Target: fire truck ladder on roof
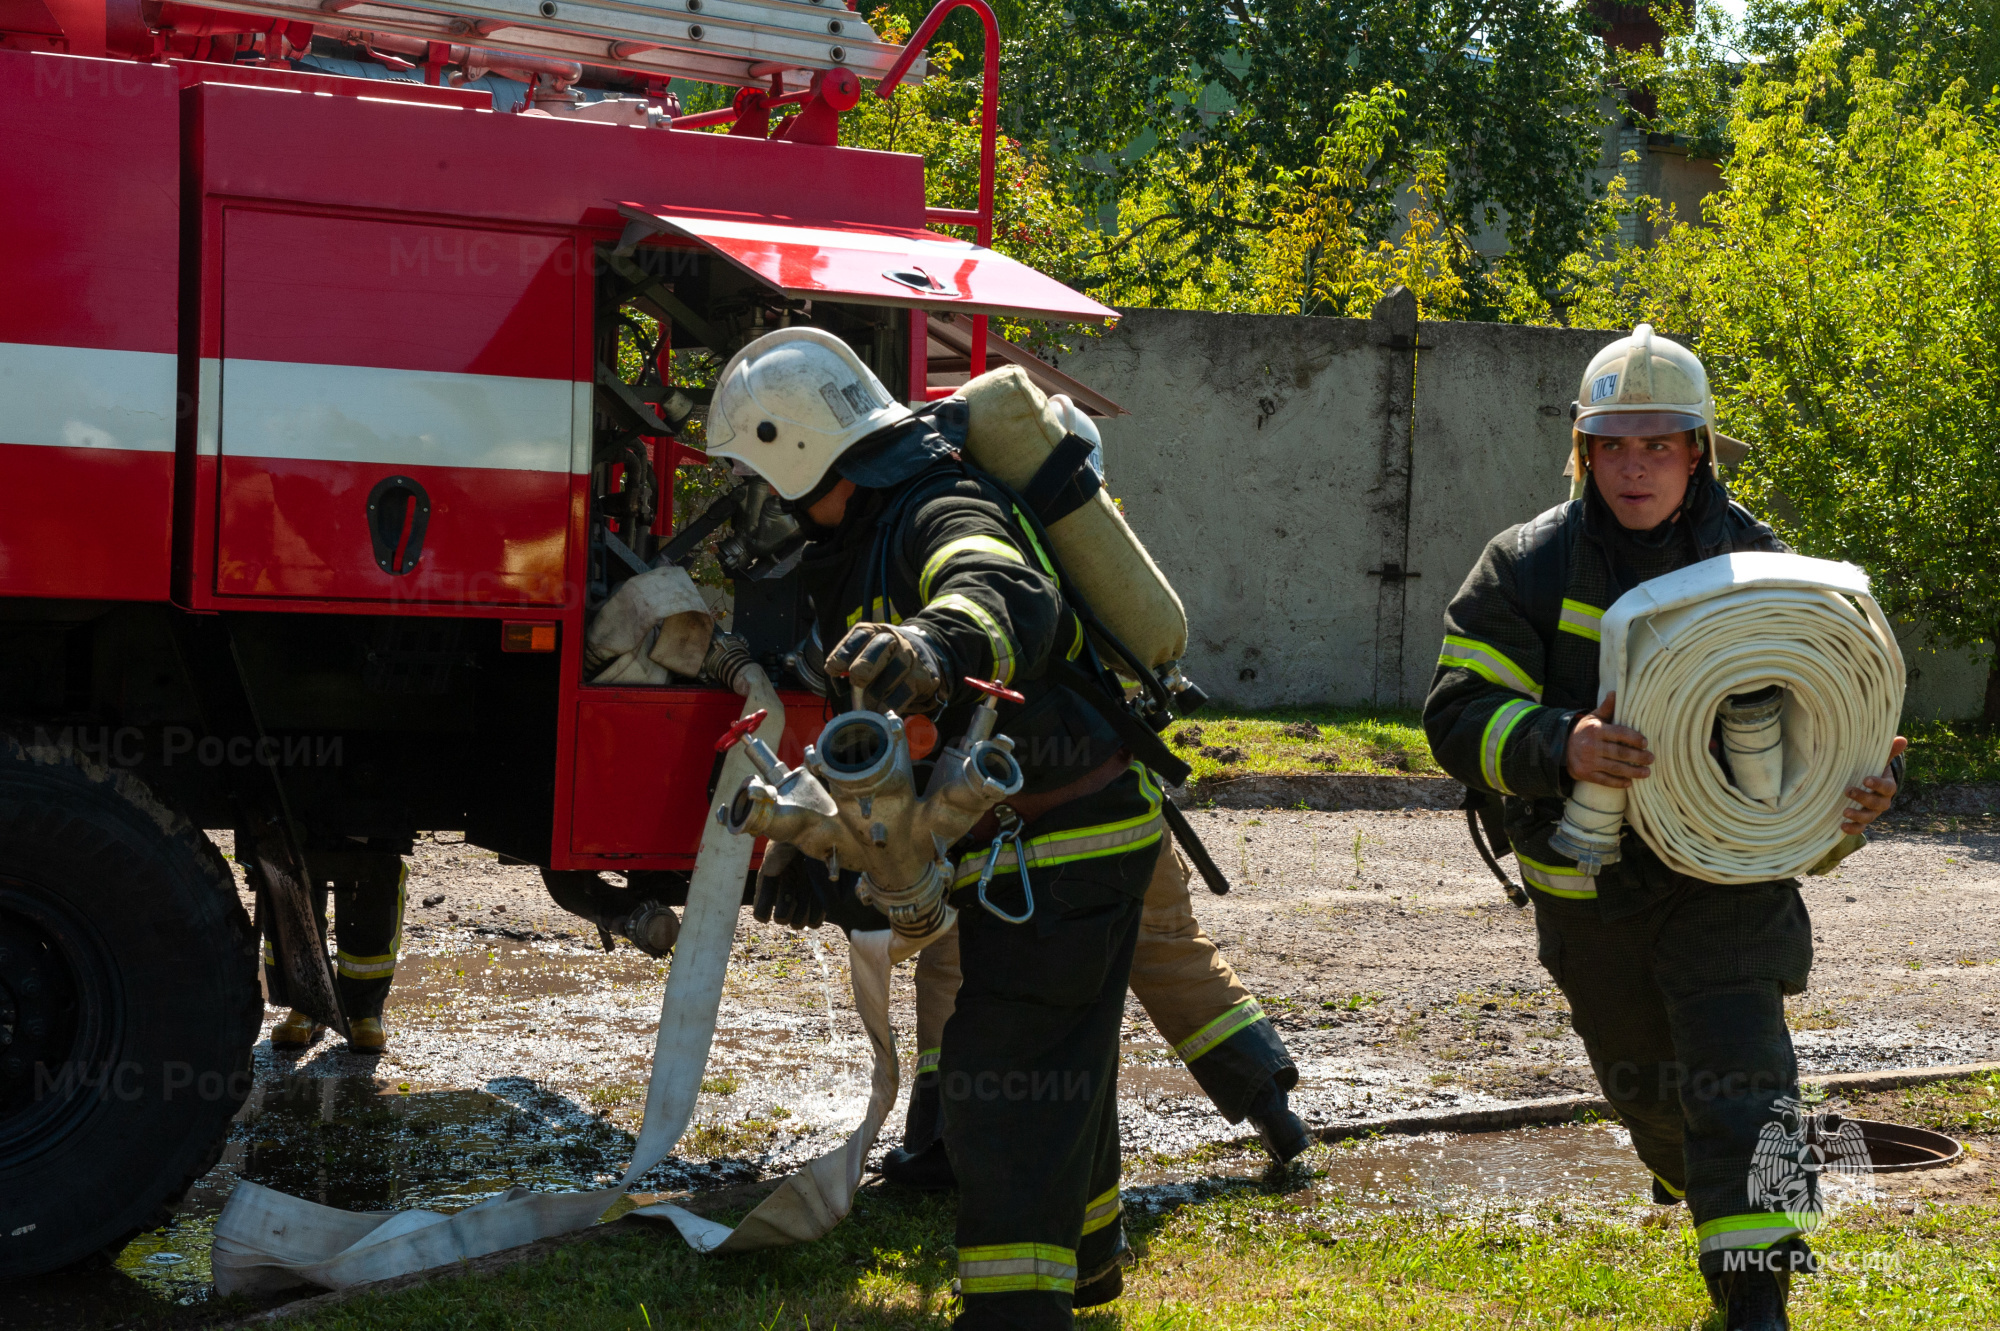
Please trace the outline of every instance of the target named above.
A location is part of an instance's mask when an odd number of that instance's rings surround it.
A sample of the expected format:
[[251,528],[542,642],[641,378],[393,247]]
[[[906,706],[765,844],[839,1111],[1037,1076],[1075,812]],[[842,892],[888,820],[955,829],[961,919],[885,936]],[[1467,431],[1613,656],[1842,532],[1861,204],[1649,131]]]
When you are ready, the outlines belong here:
[[844,69],[863,79],[881,79],[906,51],[881,40],[864,18],[837,0],[394,0],[227,0],[227,10],[292,20],[331,35],[348,28],[626,71],[655,78],[679,78],[737,86],[803,92],[816,71]]

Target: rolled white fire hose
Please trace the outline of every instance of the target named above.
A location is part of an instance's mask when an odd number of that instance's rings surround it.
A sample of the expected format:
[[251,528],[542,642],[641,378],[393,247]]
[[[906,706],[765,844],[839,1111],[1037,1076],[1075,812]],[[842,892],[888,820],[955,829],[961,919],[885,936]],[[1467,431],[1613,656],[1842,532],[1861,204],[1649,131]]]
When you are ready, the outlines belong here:
[[[1619,598],[1601,620],[1599,701],[1616,692],[1614,723],[1639,730],[1656,758],[1650,775],[1625,790],[1578,782],[1553,845],[1588,875],[1618,858],[1618,836],[1625,821],[1673,871],[1712,883],[1745,884],[1792,877],[1815,866],[1840,844],[1848,788],[1883,771],[1899,720],[1906,681],[1902,655],[1862,571],[1852,565],[1788,554],[1746,553],[1712,558],[1645,583]],[[1726,769],[1709,747],[1718,719],[1722,722]]]
[[[536,1193],[518,1187],[449,1216],[424,1210],[360,1214],[305,1201],[250,1182],[239,1183],[215,1226],[212,1265],[218,1292],[269,1293],[303,1283],[342,1288],[465,1260],[589,1226],[677,1144],[691,1120],[713,1039],[724,974],[733,941],[754,842],[708,819],[693,873],[686,910],[665,987],[643,1122],[626,1175],[609,1188],[577,1193]],[[863,1120],[843,1144],[788,1178],[734,1230],[666,1203],[639,1208],[634,1214],[670,1220],[691,1246],[702,1252],[742,1251],[809,1241],[828,1232],[848,1212],[869,1151],[897,1095],[898,1069],[888,1011],[888,979],[895,960],[890,931],[856,932],[849,942],[855,1002],[872,1048],[871,1094]],[[775,747],[784,729],[783,706],[761,669],[746,667],[746,717],[761,709],[769,714],[755,733]],[[746,745],[728,752],[716,788],[726,799],[752,772]]]

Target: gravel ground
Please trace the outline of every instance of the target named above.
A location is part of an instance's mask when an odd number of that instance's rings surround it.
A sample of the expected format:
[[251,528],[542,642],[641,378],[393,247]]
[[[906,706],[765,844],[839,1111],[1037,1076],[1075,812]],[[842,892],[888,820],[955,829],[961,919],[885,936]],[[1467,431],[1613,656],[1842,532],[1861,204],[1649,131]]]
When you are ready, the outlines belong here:
[[[1411,1109],[1472,1105],[1594,1088],[1562,999],[1535,960],[1533,920],[1507,903],[1469,845],[1458,813],[1196,810],[1192,821],[1236,887],[1226,898],[1197,890],[1196,913],[1279,1026],[1303,1076],[1293,1103],[1314,1124]],[[393,1043],[381,1060],[358,1059],[330,1038],[298,1058],[258,1048],[267,1073],[373,1078],[382,1089],[402,1093],[529,1084],[575,1117],[637,1128],[665,967],[624,945],[606,955],[591,930],[549,903],[536,875],[443,834],[420,843],[410,882],[404,958],[387,1014]],[[1902,818],[1834,875],[1806,882],[1818,953],[1810,990],[1790,1003],[1796,1043],[1808,1072],[1958,1063],[2000,1058],[2000,829],[1991,818]],[[685,1164],[660,1176],[663,1187],[779,1172],[832,1145],[857,1121],[865,1098],[865,1046],[848,992],[844,945],[834,929],[808,935],[757,924],[743,912],[711,1065]],[[1133,1000],[1128,1005],[1121,1090],[1126,1144],[1131,1153],[1166,1157],[1242,1133],[1217,1118]],[[893,992],[906,1058],[913,1015],[907,965]]]

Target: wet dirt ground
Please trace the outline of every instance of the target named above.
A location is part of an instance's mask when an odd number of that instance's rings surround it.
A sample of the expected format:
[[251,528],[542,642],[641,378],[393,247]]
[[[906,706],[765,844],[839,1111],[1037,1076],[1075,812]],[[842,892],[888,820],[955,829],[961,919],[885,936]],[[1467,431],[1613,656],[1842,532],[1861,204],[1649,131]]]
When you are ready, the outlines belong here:
[[[257,1046],[258,1085],[235,1126],[222,1163],[195,1189],[172,1226],[133,1242],[110,1272],[38,1283],[0,1301],[0,1327],[89,1324],[195,1315],[209,1296],[205,1234],[238,1178],[352,1209],[461,1206],[513,1184],[578,1189],[617,1177],[638,1124],[666,966],[623,945],[604,953],[593,929],[550,904],[536,874],[441,833],[420,841],[409,881],[403,956],[386,1016],[392,1044],[381,1058],[358,1057],[332,1036],[296,1055]],[[1461,1107],[1595,1089],[1562,1000],[1536,962],[1532,918],[1510,906],[1467,843],[1460,814],[1205,810],[1190,817],[1235,887],[1225,898],[1197,889],[1196,913],[1278,1025],[1302,1073],[1293,1106],[1314,1126],[1417,1109]],[[1818,952],[1810,990],[1790,1003],[1800,1061],[1808,1073],[1971,1062],[2000,1057],[2000,829],[1992,818],[1902,818],[1833,876],[1806,881]],[[743,912],[696,1124],[677,1153],[642,1182],[648,1192],[699,1190],[780,1176],[844,1138],[865,1104],[867,1051],[848,991],[844,945],[836,929],[808,935],[757,923]],[[1381,1205],[1437,1205],[1550,1196],[1614,1204],[1646,1184],[1620,1129],[1600,1126],[1385,1140],[1324,1151],[1322,1187]],[[1133,1000],[1127,1010],[1120,1110],[1134,1204],[1169,1204],[1183,1190],[1263,1169],[1257,1152],[1218,1145],[1244,1136],[1214,1113]],[[913,1012],[907,965],[892,990],[900,1047],[908,1059]]]

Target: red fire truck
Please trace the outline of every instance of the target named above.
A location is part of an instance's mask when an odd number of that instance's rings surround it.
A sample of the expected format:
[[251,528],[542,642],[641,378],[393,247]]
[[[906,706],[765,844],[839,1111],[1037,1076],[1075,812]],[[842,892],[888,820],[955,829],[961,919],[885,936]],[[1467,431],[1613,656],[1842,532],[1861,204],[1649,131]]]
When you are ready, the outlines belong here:
[[[986,314],[1098,320],[1111,311],[989,248],[996,37],[981,0],[949,0],[900,48],[840,4],[812,0],[244,0],[213,8],[145,0],[0,0],[0,1279],[71,1264],[158,1223],[212,1161],[245,1093],[260,1025],[259,933],[273,946],[286,1001],[341,1029],[322,928],[308,905],[312,848],[358,837],[375,846],[444,828],[604,902],[683,899],[723,733],[741,701],[719,688],[593,686],[581,652],[592,610],[672,542],[674,469],[702,456],[680,440],[704,393],[673,376],[693,348],[720,361],[764,329],[802,321],[838,334],[913,404],[950,391],[932,379],[1019,353],[986,333]],[[835,146],[841,113],[908,76],[944,10],[961,3],[987,22],[986,169],[980,210],[928,209],[920,158]],[[776,678],[800,634],[792,578],[737,578],[733,625]],[[254,922],[204,828],[228,830],[260,881]],[[673,77],[738,88],[723,110],[677,117]],[[790,762],[823,717],[818,699],[791,693]],[[926,229],[927,223],[974,227],[972,243]]]

